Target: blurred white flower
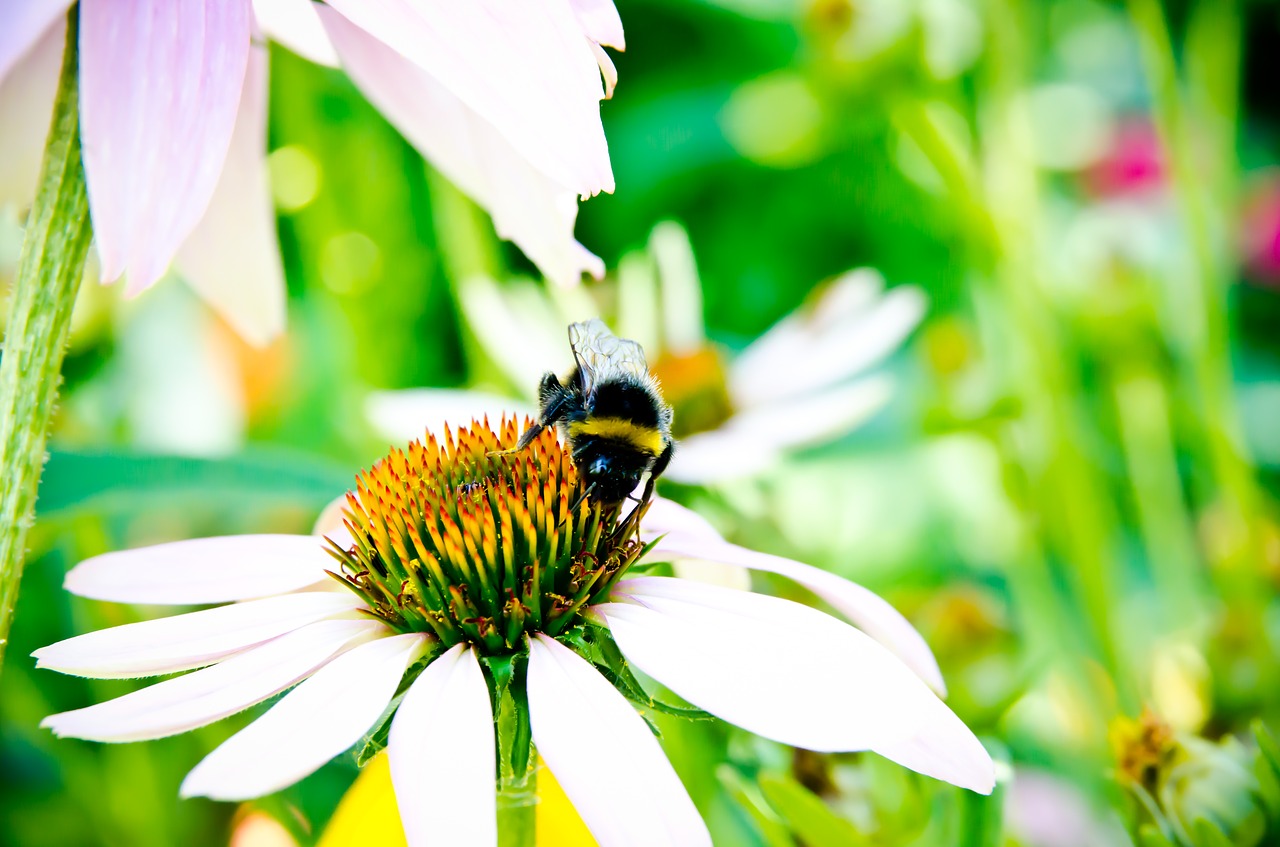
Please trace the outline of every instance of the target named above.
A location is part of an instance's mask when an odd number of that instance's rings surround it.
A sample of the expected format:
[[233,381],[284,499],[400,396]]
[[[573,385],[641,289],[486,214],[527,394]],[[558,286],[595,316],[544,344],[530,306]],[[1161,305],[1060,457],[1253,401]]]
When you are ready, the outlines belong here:
[[[688,238],[676,224],[662,224],[653,232],[649,258],[626,256],[618,272],[616,335],[639,341],[674,410],[678,446],[665,478],[689,484],[707,484],[755,475],[774,465],[787,451],[825,442],[851,431],[885,405],[891,397],[891,378],[867,372],[894,352],[923,317],[927,303],[920,289],[906,286],[884,291],[884,279],[872,269],[853,270],[832,281],[815,299],[778,323],[725,364],[704,337],[701,287]],[[481,391],[421,389],[373,393],[367,401],[366,414],[381,435],[400,442],[443,422],[509,414],[535,414],[535,393],[541,375],[549,369],[568,369],[567,324],[598,316],[600,307],[585,291],[544,290],[517,280],[501,286],[487,279],[471,279],[460,288],[462,309],[483,348],[521,394],[516,397]]]
[[[112,742],[159,738],[203,726],[296,686],[266,712],[207,756],[183,782],[182,794],[237,801],[270,793],[299,780],[362,738],[404,688],[388,732],[390,767],[409,844],[492,844],[496,842],[494,714],[481,663],[491,656],[527,655],[527,698],[532,736],[540,755],[600,844],[710,844],[705,826],[651,731],[583,645],[614,643],[628,661],[693,705],[766,738],[819,751],[872,750],[909,768],[985,794],[994,788],[994,764],[977,739],[925,684],[942,685],[932,655],[916,631],[883,600],[861,587],[796,562],[753,552],[722,540],[698,515],[659,499],[639,519],[642,539],[660,539],[651,551],[635,540],[634,515],[606,516],[597,508],[567,506],[581,490],[566,456],[548,431],[519,459],[495,450],[514,444],[519,430],[508,420],[501,437],[478,425],[440,446],[433,440],[393,453],[358,479],[358,494],[348,495],[346,525],[326,542],[315,536],[239,536],[186,541],[101,556],[79,564],[67,577],[67,589],[86,597],[132,603],[231,605],[88,633],[35,651],[39,666],[96,678],[150,676],[203,668],[106,702],[45,719],[57,735]],[[866,631],[791,601],[664,577],[627,575],[642,554],[661,561],[690,556],[787,575],[810,588]],[[325,575],[337,558],[344,563],[340,580]]]
[[[623,47],[622,28],[611,0],[544,0],[516,5],[492,0],[452,3],[421,0],[334,0],[323,7],[306,0],[82,0],[79,10],[81,129],[86,180],[103,283],[127,275],[129,295],[152,286],[174,263],[189,283],[249,341],[264,344],[284,328],[285,292],[265,164],[267,71],[264,34],[318,63],[344,65],[360,87],[428,158],[491,212],[500,235],[512,239],[557,283],[573,284],[584,270],[601,273],[600,262],[572,238],[578,197],[614,189],[598,104],[617,77],[600,44]],[[6,127],[0,161],[0,201],[27,205],[32,197],[53,96],[69,0],[9,0],[0,7],[0,124]]]

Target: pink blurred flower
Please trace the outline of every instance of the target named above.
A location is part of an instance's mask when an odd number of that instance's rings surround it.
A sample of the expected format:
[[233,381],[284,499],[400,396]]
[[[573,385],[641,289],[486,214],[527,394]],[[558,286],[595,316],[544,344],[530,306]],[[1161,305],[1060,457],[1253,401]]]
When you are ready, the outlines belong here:
[[1118,122],[1108,150],[1085,174],[1086,185],[1094,195],[1105,197],[1140,193],[1160,188],[1166,182],[1166,162],[1160,139],[1153,124],[1145,118],[1131,118]]
[[1257,180],[1247,194],[1243,212],[1242,237],[1243,259],[1252,277],[1273,285],[1280,284],[1280,171],[1269,171]]
[[[624,46],[621,24],[611,0],[538,0],[514,5],[492,0],[335,0],[323,7],[306,0],[82,0],[79,15],[81,126],[87,186],[103,283],[128,275],[127,292],[134,295],[155,283],[174,262],[197,291],[247,339],[263,344],[283,328],[285,294],[265,167],[267,70],[263,34],[322,64],[344,63],[359,86],[431,161],[492,213],[499,233],[517,243],[551,278],[570,285],[585,271],[601,273],[600,262],[572,238],[577,199],[614,188],[597,102],[611,92],[617,73],[599,45]],[[0,8],[0,103],[5,126],[43,125],[42,98],[23,93],[32,87],[50,97],[47,75],[54,72],[68,0],[7,0]],[[0,198],[27,203],[35,190],[31,165],[22,174],[0,169]],[[6,150],[0,158],[35,163],[39,156]],[[31,131],[5,142],[42,141],[43,132]]]

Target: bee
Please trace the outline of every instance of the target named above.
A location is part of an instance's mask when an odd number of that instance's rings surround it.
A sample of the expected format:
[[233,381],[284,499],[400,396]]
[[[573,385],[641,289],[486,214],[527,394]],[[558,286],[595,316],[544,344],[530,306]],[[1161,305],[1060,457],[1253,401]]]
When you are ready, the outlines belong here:
[[634,341],[616,337],[600,319],[571,324],[567,330],[575,366],[563,384],[555,373],[547,372],[539,384],[539,420],[523,433],[515,449],[523,450],[545,429],[555,425],[570,448],[571,456],[592,498],[605,504],[618,504],[638,486],[645,473],[649,474],[644,500],[650,495],[655,481],[667,468],[676,446],[671,436],[673,412],[661,396],[659,385],[648,369],[643,349]]

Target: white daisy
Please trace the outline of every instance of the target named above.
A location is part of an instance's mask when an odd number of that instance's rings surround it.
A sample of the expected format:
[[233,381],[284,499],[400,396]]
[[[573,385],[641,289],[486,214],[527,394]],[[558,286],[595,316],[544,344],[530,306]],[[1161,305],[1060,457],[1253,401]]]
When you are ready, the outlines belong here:
[[[751,476],[775,465],[788,451],[829,441],[860,425],[889,401],[893,388],[890,377],[870,371],[896,350],[924,316],[926,301],[920,289],[904,285],[885,292],[885,280],[874,270],[857,269],[837,277],[810,302],[775,325],[726,363],[705,337],[701,288],[688,238],[680,227],[669,222],[655,229],[648,254],[627,256],[619,267],[616,292],[617,320],[611,324],[619,336],[640,342],[673,408],[680,447],[664,477],[689,484],[708,484]],[[540,377],[547,362],[570,361],[565,326],[600,315],[600,305],[583,290],[543,289],[517,282],[501,286],[484,279],[470,279],[460,287],[461,304],[483,348],[521,394],[509,397],[481,391],[422,389],[375,393],[368,399],[367,416],[378,432],[399,443],[418,435],[425,420],[435,423],[484,415],[533,414]]]
[[[67,589],[86,597],[132,603],[230,605],[88,633],[35,651],[39,666],[90,677],[138,677],[192,671],[110,701],[50,717],[43,723],[60,736],[115,742],[164,737],[211,723],[292,688],[266,712],[214,750],[188,774],[181,794],[236,801],[272,793],[302,778],[370,733],[393,706],[387,742],[393,780],[409,844],[495,844],[499,822],[496,762],[532,768],[528,741],[520,757],[495,740],[495,705],[517,702],[538,752],[601,845],[710,844],[705,826],[641,713],[659,708],[626,668],[633,665],[696,707],[767,738],[817,751],[871,750],[915,770],[985,794],[994,786],[994,764],[977,739],[931,690],[942,686],[932,654],[906,621],[876,595],[825,572],[728,544],[695,514],[663,499],[625,513],[583,501],[571,460],[548,431],[523,453],[498,452],[515,444],[519,429],[509,420],[499,435],[480,425],[393,452],[360,476],[346,503],[345,531],[329,536],[238,536],[185,541],[95,557],[68,573]],[[781,574],[806,585],[863,629],[792,601],[661,576],[635,574],[649,563],[688,556]]]

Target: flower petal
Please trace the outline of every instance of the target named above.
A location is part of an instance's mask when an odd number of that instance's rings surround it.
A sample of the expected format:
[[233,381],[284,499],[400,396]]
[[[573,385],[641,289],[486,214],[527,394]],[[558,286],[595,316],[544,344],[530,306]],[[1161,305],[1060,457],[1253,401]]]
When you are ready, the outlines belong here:
[[927,304],[922,291],[910,286],[898,287],[882,295],[883,279],[873,271],[862,269],[847,273],[831,285],[814,306],[786,317],[744,350],[732,363],[729,376],[730,393],[739,409],[753,407],[814,391],[837,383],[880,362],[898,348],[923,317]]
[[579,192],[571,184],[559,181],[538,170],[509,139],[438,80],[331,9],[320,8],[320,15],[348,73],[369,99],[434,166],[491,214],[497,234],[516,243],[548,278],[565,286],[579,283],[583,271],[599,276],[604,272],[601,262],[573,239]]
[[[0,127],[4,127],[0,142],[0,210],[10,203],[20,212],[28,207],[35,196],[46,139],[49,131],[65,41],[65,23],[60,21],[47,28],[42,37],[20,56],[7,77],[0,73]],[[0,23],[0,42],[10,35]]]
[[315,4],[308,0],[253,0],[253,8],[258,26],[271,39],[283,45],[295,53],[317,64],[335,68],[338,64],[338,57],[318,17]]
[[495,425],[505,416],[524,417],[536,417],[536,409],[521,401],[480,391],[448,389],[408,389],[406,390],[372,392],[365,400],[365,416],[379,434],[395,442],[401,442],[422,438],[425,431],[441,435],[446,424],[454,427],[485,418]]
[[388,748],[392,777],[408,845],[462,844],[493,845],[497,842],[496,822],[494,720],[487,686],[474,652],[460,643],[430,663],[409,689],[399,707],[391,727]]
[[219,800],[244,800],[269,794],[302,779],[356,742],[377,720],[392,699],[406,669],[425,649],[427,636],[419,634],[389,636],[356,647],[328,663],[283,698],[265,714],[215,749],[188,774],[180,790],[182,797],[205,796]]
[[175,262],[186,281],[247,341],[261,347],[283,331],[285,319],[285,280],[276,231],[276,219],[269,190],[266,160],[267,128],[267,57],[265,48],[256,45],[251,50],[235,125],[222,174],[203,217],[179,250]]
[[753,476],[767,470],[780,460],[781,454],[770,445],[751,442],[746,434],[727,428],[693,434],[680,440],[670,465],[663,476],[669,480],[686,484],[701,485]]
[[729,419],[721,429],[731,431],[744,441],[777,449],[793,448],[823,442],[846,433],[863,423],[887,404],[892,395],[893,381],[886,376],[876,375],[785,401],[747,409]]
[[90,632],[33,651],[38,667],[92,678],[127,678],[164,674],[205,666],[240,651],[312,623],[359,608],[364,602],[350,592],[310,592],[263,599]]
[[754,733],[788,744],[824,752],[871,750],[954,783],[979,790],[986,784],[974,775],[994,772],[994,766],[978,741],[914,673],[874,640],[832,617],[791,601],[663,577],[641,577],[623,581],[614,593],[628,602],[603,604],[592,609],[605,620],[627,659],[688,701]]
[[935,658],[926,642],[905,617],[884,599],[862,586],[827,571],[786,558],[752,550],[724,541],[700,517],[688,518],[686,508],[666,499],[655,502],[643,520],[642,533],[647,539],[666,533],[651,555],[704,559],[777,574],[789,578],[810,590],[863,630],[892,651],[940,695],[945,696],[946,687]]
[[6,0],[4,8],[0,12],[0,80],[4,80],[15,66],[50,29],[59,17],[64,17],[72,0]]
[[47,717],[40,725],[51,729],[58,736],[108,742],[148,740],[184,732],[227,717],[287,689],[360,639],[369,637],[386,627],[374,620],[338,620],[313,623],[207,668],[158,683],[123,696],[88,707]]
[[206,211],[228,151],[248,60],[251,19],[249,0],[137,0],[122,5],[111,0],[81,0],[80,27],[82,135],[87,188],[104,281],[112,281],[128,270],[130,294],[145,289],[162,276],[177,250]]
[[[676,845],[711,845],[710,834],[651,731],[626,700],[585,660],[547,635],[540,634],[531,639],[527,687],[533,737],[539,753],[601,847]],[[591,732],[583,732],[583,715],[591,718]],[[607,739],[607,748],[600,747],[598,739]]]
[[622,22],[613,0],[570,0],[570,4],[585,35],[589,40],[597,44],[625,50],[625,41]]
[[614,189],[598,104],[603,95],[598,65],[566,0],[531,0],[525,3],[479,0],[463,3],[414,3],[409,0],[333,0],[329,6],[424,70],[463,103],[495,128],[521,155],[555,181],[584,196]]
[[299,535],[245,535],[192,539],[100,555],[81,562],[66,575],[65,588],[75,594],[93,599],[140,604],[209,604],[259,598],[296,590],[327,579],[326,570],[336,566],[336,561],[325,552],[325,543],[320,537]]

